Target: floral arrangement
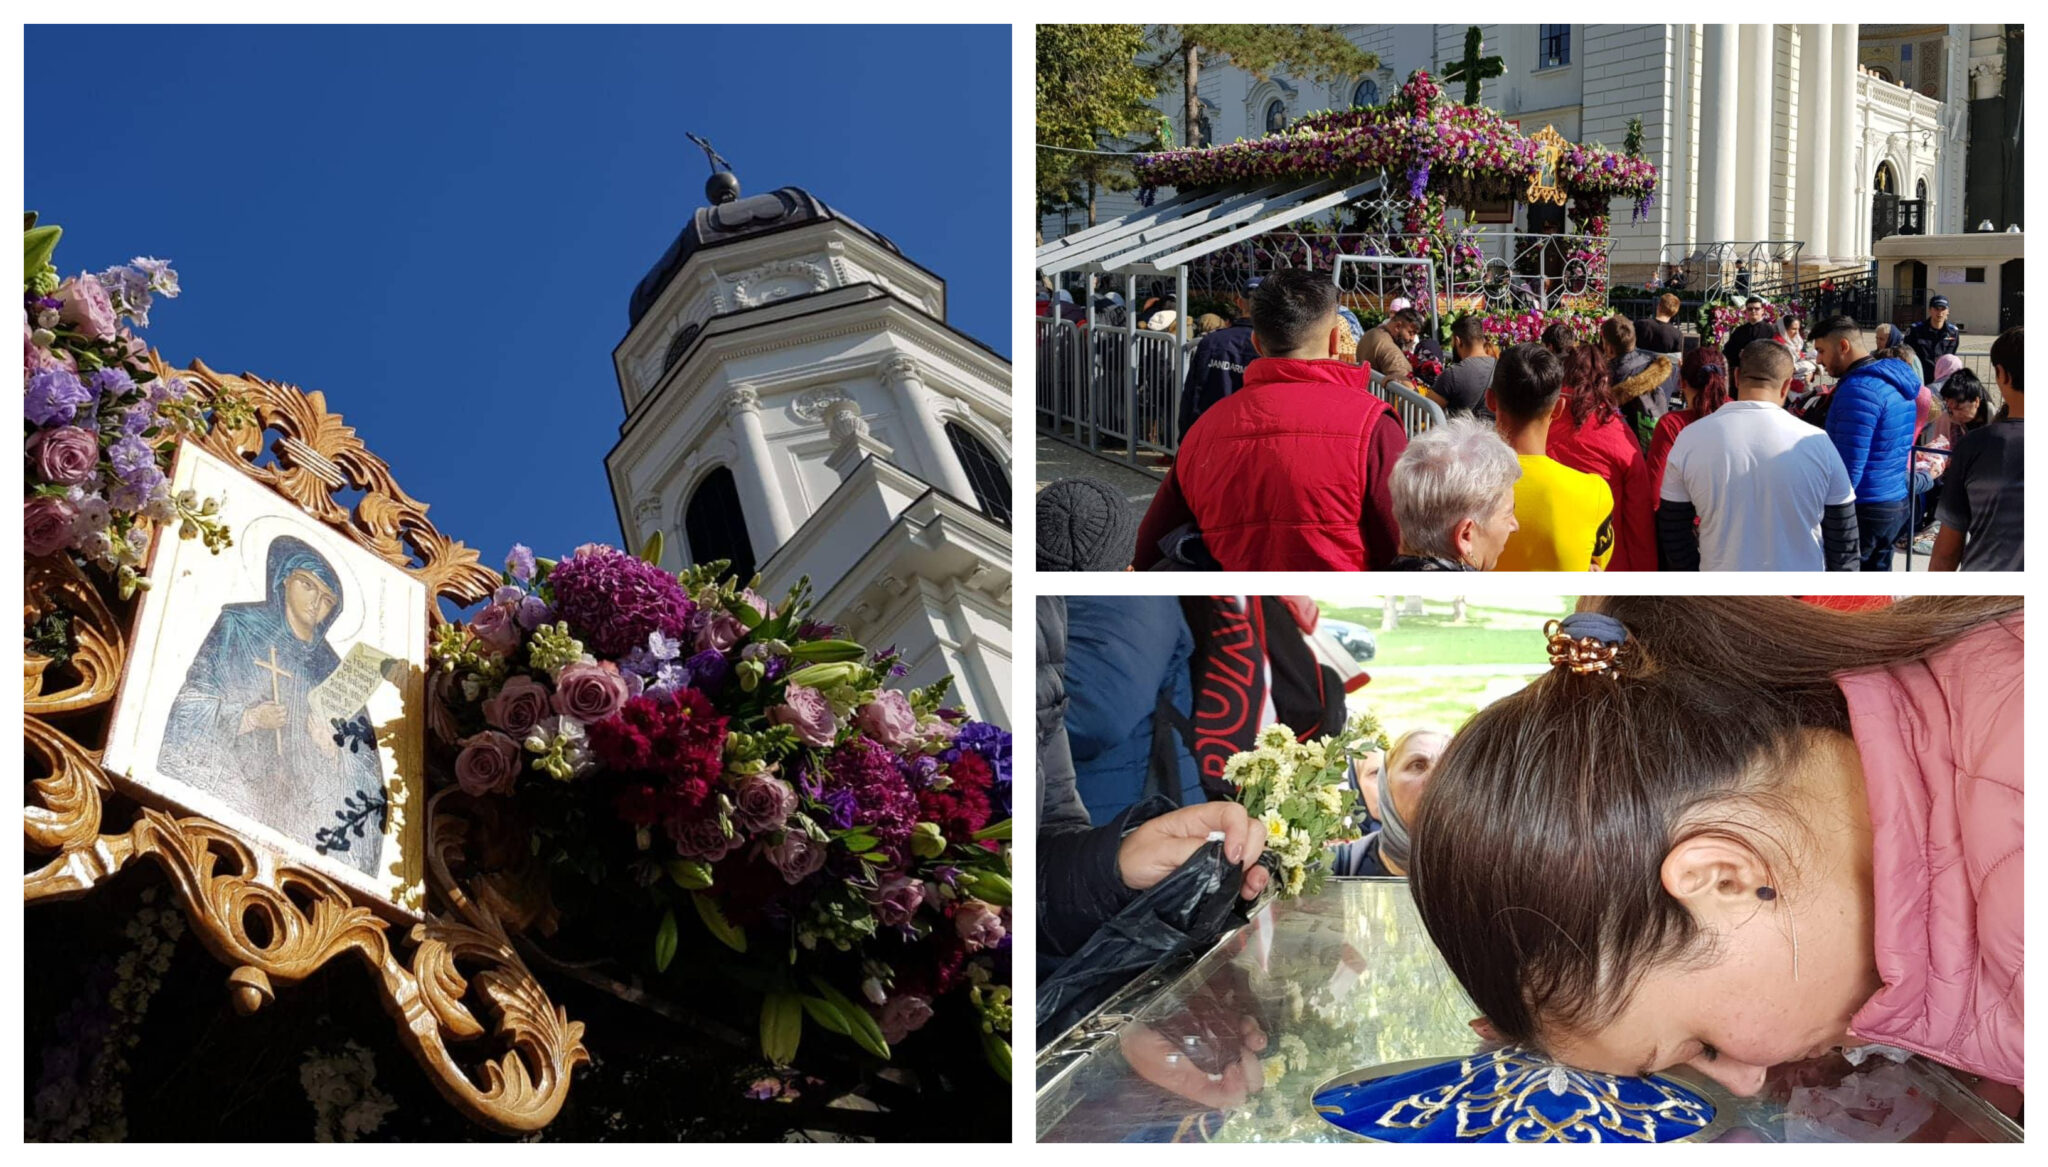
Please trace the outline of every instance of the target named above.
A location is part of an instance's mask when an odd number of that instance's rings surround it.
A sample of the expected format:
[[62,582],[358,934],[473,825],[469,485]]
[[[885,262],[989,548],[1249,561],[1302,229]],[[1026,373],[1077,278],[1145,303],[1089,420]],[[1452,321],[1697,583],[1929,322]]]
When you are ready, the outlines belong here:
[[146,327],[155,297],[176,298],[181,288],[169,262],[141,256],[127,264],[61,279],[51,261],[62,229],[38,225],[30,212],[25,233],[24,306],[25,459],[25,553],[32,558],[67,553],[116,579],[123,599],[148,584],[141,571],[155,527],[174,525],[182,538],[200,537],[216,554],[232,542],[216,499],[171,493],[168,470],[179,437],[204,433],[212,413],[235,425],[247,420],[245,404],[220,397],[206,403],[181,377],[159,376],[134,328]]
[[950,1003],[971,1011],[989,1062],[1008,1077],[1010,1013],[1010,734],[940,704],[948,681],[906,693],[886,686],[905,671],[893,652],[874,653],[806,617],[807,582],[778,604],[721,576],[728,564],[705,564],[678,575],[658,569],[659,538],[640,557],[593,544],[556,563],[515,546],[498,592],[468,623],[438,630],[430,714],[435,735],[454,752],[454,778],[470,796],[511,799],[533,825],[532,852],[548,866],[556,895],[582,896],[624,929],[620,943],[664,973],[687,946],[690,970],[716,963],[760,997],[760,1048],[778,1066],[793,1060],[806,1018],[882,1058]]
[[1444,365],[1440,360],[1422,355],[1417,355],[1411,358],[1411,371],[1416,382],[1425,387],[1433,387],[1437,379],[1443,373]]
[[1353,758],[1370,750],[1387,748],[1380,724],[1369,712],[1360,711],[1338,733],[1304,743],[1285,725],[1271,725],[1260,731],[1253,750],[1236,754],[1225,763],[1224,777],[1236,790],[1236,800],[1268,830],[1266,854],[1274,857],[1281,896],[1291,898],[1318,891],[1329,875],[1328,844],[1356,837],[1351,815],[1358,802],[1351,776]]
[[1591,343],[1597,338],[1599,325],[1604,313],[1597,309],[1590,312],[1569,311],[1545,313],[1532,310],[1518,313],[1503,313],[1487,316],[1482,321],[1487,335],[1495,339],[1504,347],[1519,344],[1540,342],[1542,334],[1552,323],[1564,322],[1578,343]]
[[[1722,300],[1703,304],[1699,310],[1698,326],[1702,336],[1711,336],[1711,342],[1716,347],[1723,345],[1731,332],[1745,322],[1743,301],[1738,300]],[[1806,319],[1806,307],[1797,303],[1767,303],[1763,306],[1764,318],[1767,322],[1778,323],[1788,318]]]
[[[1442,101],[1441,90],[1426,71],[1416,71],[1393,99],[1377,107],[1305,115],[1281,133],[1204,148],[1174,150],[1140,156],[1135,169],[1142,187],[1204,188],[1244,182],[1328,177],[1359,178],[1381,170],[1404,182],[1408,199],[1421,201],[1427,194],[1464,206],[1519,197],[1540,168],[1536,145],[1492,110]],[[1638,217],[1651,206],[1659,174],[1647,159],[1579,143],[1560,156],[1555,171],[1558,185],[1576,200],[1575,215],[1589,234],[1605,234],[1607,202],[1617,196],[1636,199]]]

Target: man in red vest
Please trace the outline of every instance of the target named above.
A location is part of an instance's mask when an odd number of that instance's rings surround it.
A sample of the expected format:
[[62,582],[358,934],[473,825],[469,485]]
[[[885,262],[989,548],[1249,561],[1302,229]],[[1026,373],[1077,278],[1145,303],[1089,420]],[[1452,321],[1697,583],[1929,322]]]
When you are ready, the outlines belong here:
[[1247,367],[1242,389],[1205,410],[1183,438],[1175,464],[1155,496],[1138,533],[1135,568],[1146,571],[1162,557],[1161,540],[1187,526],[1199,531],[1208,552],[1224,570],[1361,570],[1382,568],[1398,554],[1399,538],[1389,488],[1390,471],[1408,442],[1393,408],[1369,391],[1369,369],[1336,359],[1342,324],[1337,314],[1337,288],[1327,275],[1295,268],[1267,277],[1251,300],[1253,343],[1260,356]]

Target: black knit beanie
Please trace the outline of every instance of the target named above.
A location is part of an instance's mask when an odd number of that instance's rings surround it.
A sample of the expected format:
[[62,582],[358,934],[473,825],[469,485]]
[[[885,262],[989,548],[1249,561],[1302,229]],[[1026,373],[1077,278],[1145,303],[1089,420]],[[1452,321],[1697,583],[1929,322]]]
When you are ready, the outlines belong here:
[[1130,566],[1134,554],[1137,522],[1130,503],[1110,485],[1095,479],[1080,477],[1061,479],[1045,487],[1037,496],[1037,566],[1040,571],[1120,571]]

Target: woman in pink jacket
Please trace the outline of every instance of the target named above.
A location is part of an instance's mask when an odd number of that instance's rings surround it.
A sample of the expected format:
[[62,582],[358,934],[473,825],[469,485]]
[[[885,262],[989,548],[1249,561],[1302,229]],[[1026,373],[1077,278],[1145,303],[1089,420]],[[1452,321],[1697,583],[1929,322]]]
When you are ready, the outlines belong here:
[[1626,1075],[1688,1064],[1744,1096],[1759,1091],[1770,1066],[1870,1043],[1905,1048],[1967,1073],[2023,1089],[2022,621],[2018,600],[1931,596],[1868,612],[1838,612],[1783,598],[1589,598],[1552,638],[1553,671],[1480,713],[1455,736],[1416,812],[1410,869],[1414,897],[1431,936],[1493,1030],[1583,1068]]

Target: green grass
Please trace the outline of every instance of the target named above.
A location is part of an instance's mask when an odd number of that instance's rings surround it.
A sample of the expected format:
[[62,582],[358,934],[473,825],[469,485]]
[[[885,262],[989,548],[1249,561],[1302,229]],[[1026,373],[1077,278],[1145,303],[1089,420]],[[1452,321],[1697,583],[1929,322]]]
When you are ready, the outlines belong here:
[[1464,623],[1454,623],[1449,601],[1425,600],[1423,616],[1401,615],[1398,629],[1380,632],[1382,612],[1379,607],[1345,607],[1323,604],[1323,612],[1331,618],[1350,621],[1375,631],[1378,652],[1365,668],[1397,666],[1543,663],[1548,655],[1541,631],[1543,624],[1570,611],[1576,597],[1531,597],[1523,603],[1468,605]]
[[1349,699],[1352,706],[1369,708],[1380,720],[1390,741],[1409,729],[1428,727],[1454,732],[1485,704],[1504,696],[1533,679],[1531,675],[1509,674],[1423,678],[1376,674],[1372,682]]

